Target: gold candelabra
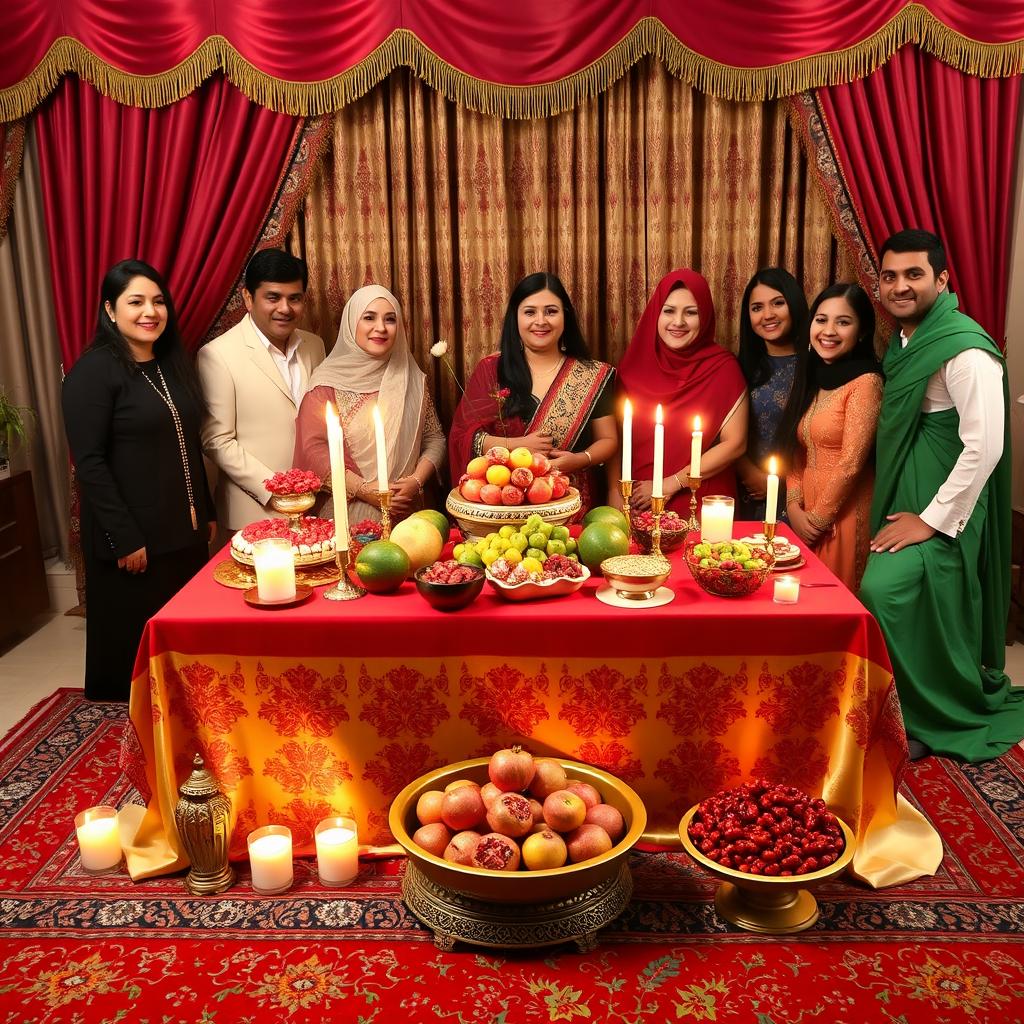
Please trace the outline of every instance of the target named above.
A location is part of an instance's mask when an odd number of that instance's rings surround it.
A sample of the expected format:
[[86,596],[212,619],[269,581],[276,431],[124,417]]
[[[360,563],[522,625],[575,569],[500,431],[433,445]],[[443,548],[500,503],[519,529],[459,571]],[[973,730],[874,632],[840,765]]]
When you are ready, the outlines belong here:
[[377,491],[381,516],[382,539],[386,540],[390,539],[391,527],[390,507],[391,501],[391,494],[389,490]]
[[350,553],[347,549],[336,551],[336,561],[339,571],[339,580],[335,586],[326,590],[323,595],[325,599],[333,601],[347,601],[357,599],[366,595],[366,590],[353,584],[349,578],[347,572],[350,562]]
[[633,481],[622,479],[620,482],[620,490],[623,502],[623,511],[627,524],[627,534],[631,536],[632,526],[630,501],[633,487]]
[[687,486],[691,492],[690,503],[690,515],[684,526],[688,532],[700,532],[700,522],[697,516],[697,493],[700,487],[702,477],[698,476],[688,475],[687,480]]
[[774,541],[776,530],[776,522],[763,521],[763,533],[765,537],[765,547],[769,566],[773,568],[775,563],[774,546]]
[[664,512],[665,504],[665,496],[651,497],[651,508],[653,519],[653,524],[651,532],[651,555],[660,558],[665,558],[660,548],[661,532],[661,519]]

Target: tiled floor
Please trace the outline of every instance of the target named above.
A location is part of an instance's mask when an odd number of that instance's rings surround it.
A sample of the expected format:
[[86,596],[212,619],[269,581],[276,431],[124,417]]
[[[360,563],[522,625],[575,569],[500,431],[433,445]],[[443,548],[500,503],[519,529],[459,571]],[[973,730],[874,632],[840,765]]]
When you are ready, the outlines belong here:
[[[83,683],[85,635],[84,618],[64,616],[63,611],[75,604],[74,578],[58,569],[50,569],[51,597],[55,610],[40,618],[35,632],[0,655],[0,737],[25,715],[32,706],[60,687],[81,687]],[[1024,644],[1017,642],[1007,648],[1007,670],[1017,685],[1024,685]]]

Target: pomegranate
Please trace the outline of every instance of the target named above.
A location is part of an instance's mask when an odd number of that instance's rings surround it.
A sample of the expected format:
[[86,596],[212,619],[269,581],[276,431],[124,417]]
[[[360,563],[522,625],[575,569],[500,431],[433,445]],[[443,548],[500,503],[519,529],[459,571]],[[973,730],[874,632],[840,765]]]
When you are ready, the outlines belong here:
[[493,754],[488,765],[488,775],[492,783],[504,792],[517,792],[525,790],[530,785],[535,773],[535,762],[531,754],[517,745],[510,748],[502,749]]
[[421,825],[427,825],[441,821],[441,807],[445,795],[442,791],[430,790],[421,795],[416,806],[416,815]]
[[533,814],[528,800],[522,795],[515,793],[502,793],[494,802],[486,813],[487,824],[493,831],[509,837],[518,838],[530,832],[534,823]]
[[598,825],[606,831],[613,842],[617,842],[625,832],[625,823],[622,815],[616,808],[604,803],[600,803],[595,806],[589,808],[584,822]]
[[602,802],[600,793],[595,787],[587,783],[578,780],[574,780],[569,782],[565,788],[570,792],[574,793],[582,799],[588,809],[594,807]]
[[584,823],[587,811],[587,807],[582,798],[566,789],[553,792],[547,796],[543,804],[543,812],[544,820],[549,827],[559,832],[570,832],[577,828]]
[[414,833],[412,838],[415,843],[428,852],[438,857],[442,856],[451,839],[452,835],[446,826],[438,821],[421,827]]
[[592,859],[612,849],[612,841],[607,832],[598,825],[584,823],[565,837],[569,858],[574,863]]
[[500,464],[507,466],[510,458],[510,452],[507,447],[498,445],[490,448],[483,454],[491,466]]
[[483,822],[486,811],[479,789],[469,786],[463,786],[445,793],[442,805],[442,821],[455,832],[470,829]]
[[469,830],[460,832],[452,837],[443,854],[445,860],[454,863],[468,866],[472,865],[475,852],[481,837],[479,832]]
[[527,837],[524,841],[522,847],[522,859],[526,868],[532,870],[543,870],[561,867],[565,864],[568,855],[566,845],[561,836],[549,829],[544,829]]
[[542,801],[550,794],[559,790],[565,789],[568,781],[565,770],[560,763],[550,758],[534,758],[535,774],[529,786],[529,794]]
[[521,857],[518,845],[510,838],[495,832],[481,836],[473,857],[473,864],[478,867],[500,871],[514,871],[518,869]]
[[459,779],[451,782],[446,785],[444,792],[448,793],[458,788],[469,786],[479,790],[480,788],[479,784],[469,779]]
[[533,829],[534,832],[542,831],[547,828],[543,815],[543,804],[534,797],[528,797],[534,822]]
[[495,800],[503,791],[493,783],[487,782],[481,789],[481,796],[487,809],[489,809]]

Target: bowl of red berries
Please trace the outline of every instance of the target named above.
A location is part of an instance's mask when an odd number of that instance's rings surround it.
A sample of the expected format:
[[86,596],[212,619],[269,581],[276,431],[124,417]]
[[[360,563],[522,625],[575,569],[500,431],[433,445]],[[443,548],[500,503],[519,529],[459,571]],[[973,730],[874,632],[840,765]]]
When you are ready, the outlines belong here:
[[416,571],[414,576],[416,587],[421,596],[434,608],[440,611],[456,611],[465,608],[477,598],[483,588],[485,577],[483,568],[448,559],[437,561]]
[[686,851],[700,866],[721,881],[714,899],[719,915],[742,929],[761,933],[786,934],[806,930],[818,920],[819,910],[811,888],[843,872],[854,858],[855,838],[849,827],[819,798],[814,798],[794,787],[758,779],[711,796],[687,811],[679,826],[679,836]]
[[[686,537],[685,522],[675,513],[670,511],[662,514],[660,524],[661,531],[660,542],[660,550],[664,553],[674,550],[682,545]],[[631,531],[633,538],[643,553],[650,553],[653,547],[653,535],[654,516],[650,510],[631,514]]]

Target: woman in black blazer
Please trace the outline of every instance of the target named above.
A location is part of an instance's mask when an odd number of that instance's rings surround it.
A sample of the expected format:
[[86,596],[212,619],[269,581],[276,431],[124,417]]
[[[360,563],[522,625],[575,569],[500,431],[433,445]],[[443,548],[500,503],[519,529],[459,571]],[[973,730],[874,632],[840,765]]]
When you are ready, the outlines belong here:
[[86,697],[95,700],[128,700],[136,652],[147,620],[203,566],[217,524],[203,464],[200,431],[204,407],[194,368],[181,343],[172,299],[159,273],[139,260],[125,260],[112,267],[103,280],[96,330],[92,342],[64,380],[62,400],[66,430],[81,492],[82,545],[86,571]]

